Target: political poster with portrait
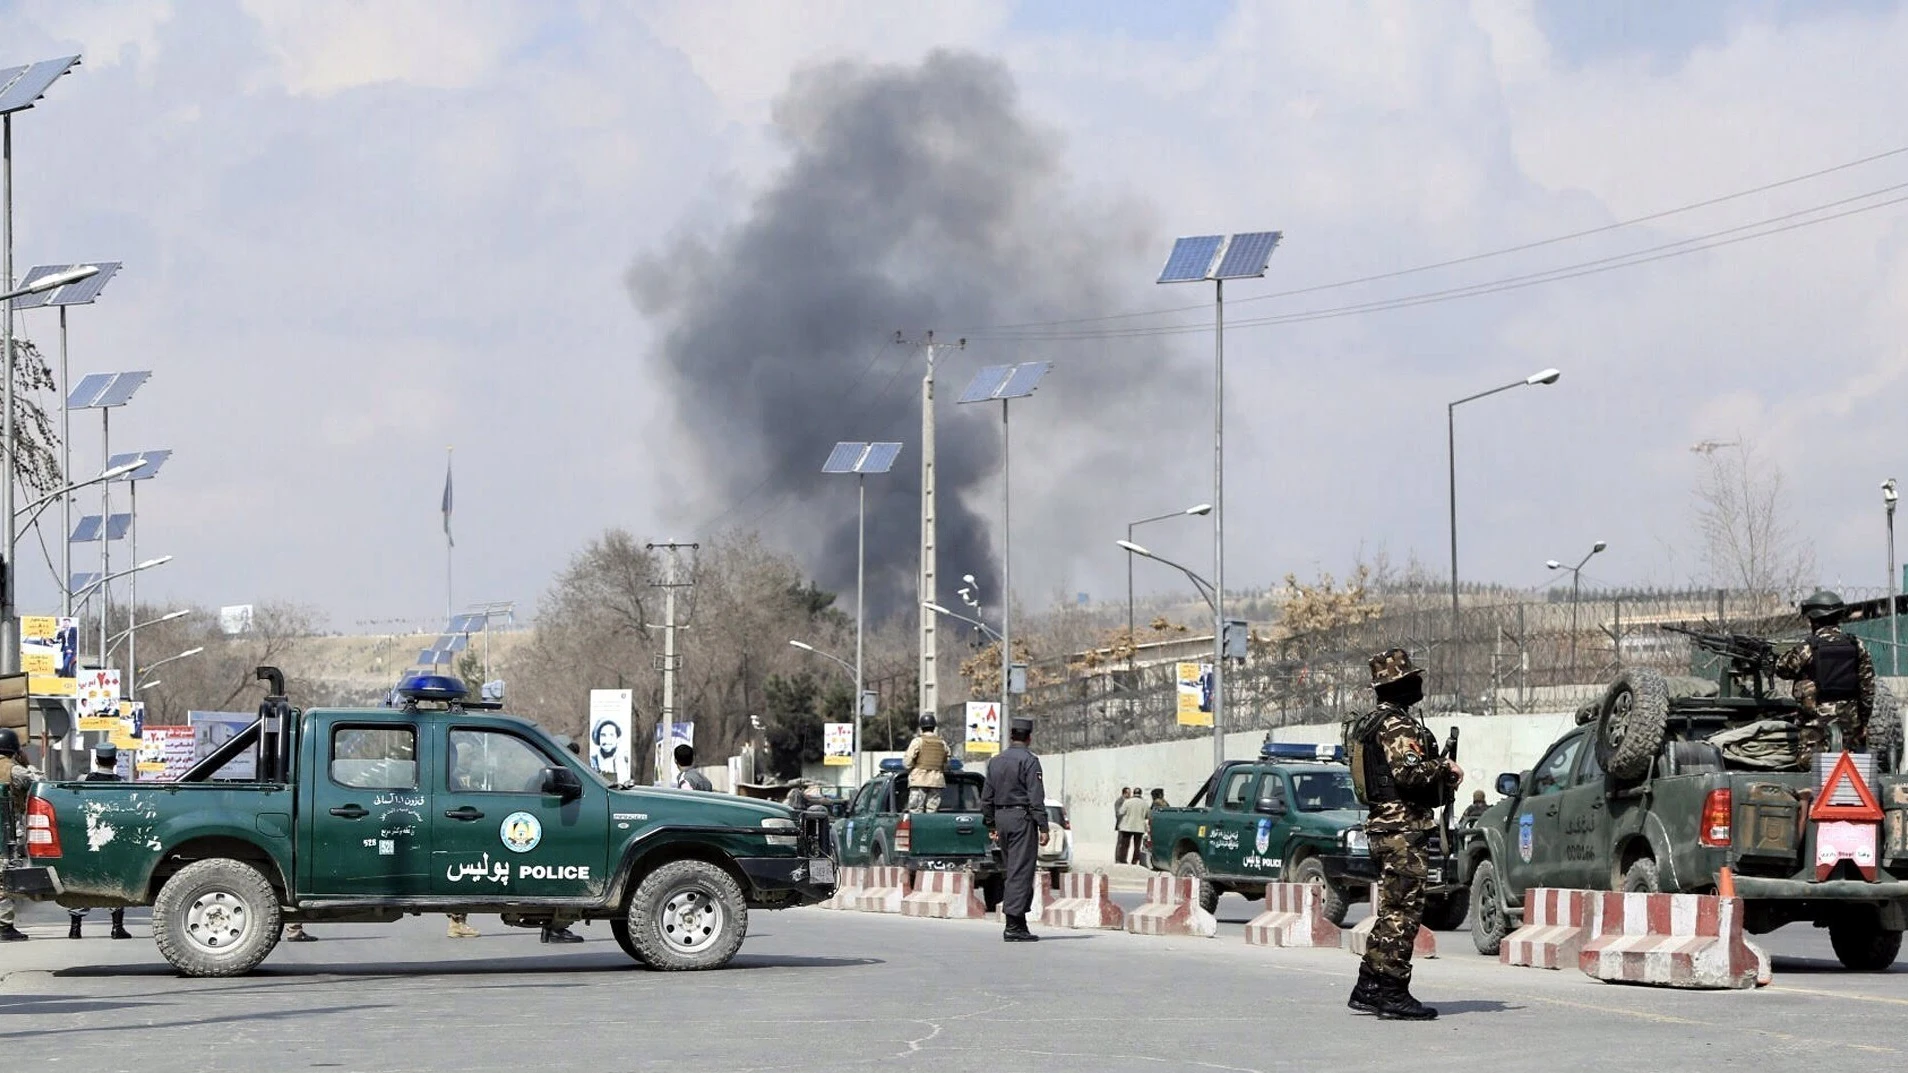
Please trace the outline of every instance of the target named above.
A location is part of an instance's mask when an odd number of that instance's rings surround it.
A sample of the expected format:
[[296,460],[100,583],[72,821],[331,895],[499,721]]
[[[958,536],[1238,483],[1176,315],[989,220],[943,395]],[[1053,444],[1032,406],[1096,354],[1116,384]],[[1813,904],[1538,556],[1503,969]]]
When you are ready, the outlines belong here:
[[832,723],[824,723],[824,754],[823,761],[826,766],[847,766],[853,764],[854,742],[854,723]]
[[1179,661],[1176,665],[1176,712],[1178,725],[1208,727],[1213,725],[1211,698],[1211,664]]
[[77,661],[78,619],[69,617],[41,616],[21,616],[21,670],[28,675],[29,696],[74,697]]
[[678,745],[694,746],[694,725],[692,721],[671,723],[666,727],[659,721],[655,734],[655,770],[657,774],[655,786],[674,786],[680,773],[674,762],[674,750]]
[[632,737],[633,689],[591,689],[589,701],[589,739],[585,754],[590,766],[613,785],[627,784],[632,778],[633,744]]
[[965,747],[967,756],[993,755],[999,753],[1001,745],[999,706],[997,702],[968,701],[966,705],[966,724]]
[[191,726],[168,725],[146,727],[137,749],[136,781],[174,781],[191,769],[195,761],[194,751],[195,743],[194,730]]
[[[234,712],[188,711],[187,724],[193,729],[195,762],[211,755],[258,720],[256,713]],[[224,765],[213,775],[213,779],[247,781],[256,778],[257,748],[253,747],[240,753]]]
[[120,723],[121,671],[110,670],[89,670],[77,677],[75,692],[75,712],[81,732],[112,733]]

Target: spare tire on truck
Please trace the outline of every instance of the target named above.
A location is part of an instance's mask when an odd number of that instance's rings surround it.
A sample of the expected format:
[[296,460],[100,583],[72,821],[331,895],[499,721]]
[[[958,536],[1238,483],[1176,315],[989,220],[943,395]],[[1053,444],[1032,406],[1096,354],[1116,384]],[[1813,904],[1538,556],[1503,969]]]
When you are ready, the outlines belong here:
[[1867,731],[1869,751],[1876,755],[1885,772],[1901,771],[1903,758],[1903,726],[1899,702],[1884,683],[1877,682],[1873,707]]
[[1669,706],[1668,684],[1658,671],[1634,668],[1623,673],[1608,688],[1597,724],[1596,745],[1598,762],[1604,771],[1617,780],[1638,780],[1647,775],[1666,735]]

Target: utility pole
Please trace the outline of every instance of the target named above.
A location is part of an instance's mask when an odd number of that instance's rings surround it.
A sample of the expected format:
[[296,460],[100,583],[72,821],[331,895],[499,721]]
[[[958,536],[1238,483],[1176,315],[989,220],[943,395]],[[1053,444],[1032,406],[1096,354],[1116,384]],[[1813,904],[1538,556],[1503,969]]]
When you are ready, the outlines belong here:
[[[660,586],[665,591],[665,623],[660,626],[646,624],[647,628],[660,628],[664,630],[664,653],[658,666],[662,674],[663,686],[662,708],[658,718],[657,737],[660,745],[667,746],[675,721],[675,678],[679,665],[676,649],[676,598],[678,589],[688,587],[693,583],[680,580],[680,551],[686,548],[694,552],[699,546],[696,542],[651,542],[645,546],[649,550],[663,549],[669,552],[664,580]],[[659,756],[656,777],[661,782],[663,759]]]
[[[952,344],[935,342],[933,331],[926,331],[920,344],[926,354],[926,370],[922,384],[921,492],[922,520],[917,600],[919,619],[919,686],[918,715],[938,715],[937,662],[938,648],[937,615],[925,606],[938,601],[937,588],[935,489],[934,367],[937,349],[965,349],[964,337]],[[907,340],[901,332],[896,332],[896,343],[906,344]]]

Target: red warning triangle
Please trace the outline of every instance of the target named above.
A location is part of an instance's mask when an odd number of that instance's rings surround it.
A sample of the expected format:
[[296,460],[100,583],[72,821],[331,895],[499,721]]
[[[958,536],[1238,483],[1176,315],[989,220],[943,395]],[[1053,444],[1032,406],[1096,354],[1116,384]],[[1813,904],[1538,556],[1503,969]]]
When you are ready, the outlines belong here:
[[[1844,751],[1836,761],[1820,790],[1817,802],[1810,814],[1812,820],[1880,822],[1884,812],[1869,787],[1856,770],[1850,753]],[[1858,799],[1858,804],[1831,804],[1837,793],[1838,784],[1845,785]]]

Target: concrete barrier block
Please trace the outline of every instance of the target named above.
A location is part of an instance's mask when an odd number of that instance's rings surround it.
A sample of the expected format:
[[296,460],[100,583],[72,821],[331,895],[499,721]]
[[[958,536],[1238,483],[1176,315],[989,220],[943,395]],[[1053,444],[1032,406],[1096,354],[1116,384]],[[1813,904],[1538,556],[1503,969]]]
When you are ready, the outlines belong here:
[[1149,879],[1146,901],[1126,917],[1126,930],[1133,934],[1215,937],[1217,930],[1217,919],[1200,907],[1199,898],[1202,881],[1194,878],[1162,875]]
[[[1362,958],[1366,952],[1371,931],[1375,925],[1378,906],[1378,889],[1374,884],[1371,895],[1371,914],[1352,928],[1342,931],[1343,948]],[[1413,947],[1413,959],[1433,958],[1438,957],[1435,934],[1430,929],[1420,925]]]
[[902,898],[900,910],[903,915],[941,919],[983,919],[985,908],[971,873],[962,872],[921,872],[916,874],[913,889]]
[[1338,947],[1342,944],[1342,930],[1325,918],[1321,891],[1312,884],[1286,883],[1268,883],[1264,903],[1266,910],[1245,925],[1245,941],[1251,945],[1295,948]]
[[1741,899],[1706,895],[1604,892],[1594,895],[1588,936],[1578,959],[1581,971],[1598,980],[1697,989],[1746,989],[1767,984],[1771,978],[1767,954],[1746,939],[1743,930]]
[[882,866],[859,870],[866,873],[863,885],[857,889],[850,904],[851,908],[863,912],[898,914],[902,912],[902,901],[909,892],[909,878],[905,869],[895,866]]
[[[1091,874],[1068,873],[1061,875],[1059,886],[1052,891],[1040,914],[1041,923],[1049,927],[1083,929],[1121,929],[1124,925],[1124,911],[1110,899],[1109,880],[1103,871]],[[1037,894],[1044,892],[1045,882],[1037,885]]]
[[1503,965],[1558,969],[1577,963],[1587,936],[1594,893],[1589,891],[1551,888],[1534,888],[1526,893],[1524,923],[1505,938],[1500,946],[1499,959]]

